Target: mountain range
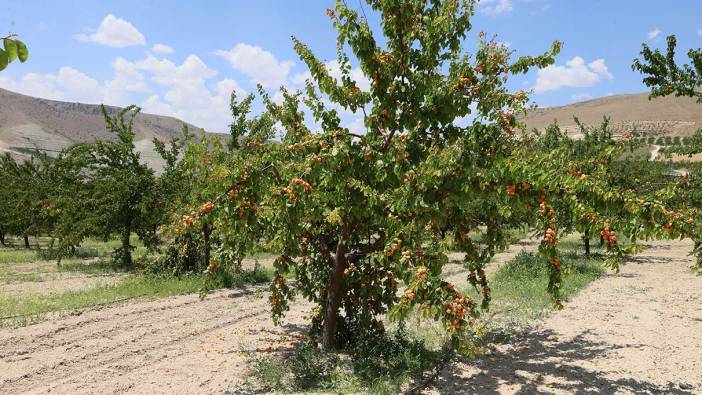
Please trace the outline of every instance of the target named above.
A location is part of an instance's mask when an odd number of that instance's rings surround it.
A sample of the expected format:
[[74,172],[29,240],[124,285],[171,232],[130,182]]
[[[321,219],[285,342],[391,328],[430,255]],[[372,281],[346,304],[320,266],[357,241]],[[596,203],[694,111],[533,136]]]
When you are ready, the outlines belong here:
[[[105,128],[103,116],[99,105],[65,102],[32,97],[0,89],[0,153],[9,152],[18,159],[29,158],[28,153],[35,149],[43,150],[51,154],[76,143],[114,138]],[[522,119],[528,129],[542,129],[555,121],[563,129],[577,137],[580,131],[572,117],[577,116],[584,125],[597,126],[605,115],[611,116],[611,124],[615,132],[621,133],[635,129],[649,135],[689,136],[696,130],[702,127],[702,105],[689,98],[667,97],[649,100],[647,93],[609,96],[557,107],[538,108],[531,110]],[[203,129],[172,117],[141,113],[137,117],[134,124],[136,145],[145,162],[156,168],[162,167],[161,157],[154,151],[153,138],[166,141],[180,135],[184,124],[198,136]],[[120,108],[107,106],[108,112],[115,113]]]

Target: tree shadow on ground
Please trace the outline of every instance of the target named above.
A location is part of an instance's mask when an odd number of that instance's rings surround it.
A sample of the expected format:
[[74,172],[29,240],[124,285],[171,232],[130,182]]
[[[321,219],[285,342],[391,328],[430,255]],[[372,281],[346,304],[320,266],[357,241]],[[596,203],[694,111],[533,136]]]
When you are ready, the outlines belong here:
[[649,256],[641,256],[635,256],[629,257],[624,261],[622,265],[631,264],[633,263],[638,264],[653,263],[658,264],[674,262],[677,259],[669,257]]
[[[615,345],[587,340],[585,331],[570,341],[560,341],[554,332],[547,330],[539,330],[520,339],[514,339],[510,347],[503,347],[499,350],[495,349],[492,355],[480,357],[476,360],[462,359],[447,367],[433,385],[440,393],[463,394],[497,394],[501,393],[534,394],[568,393],[577,394],[644,393],[689,394],[693,393],[675,384],[660,385],[642,379],[606,377],[604,373],[590,370],[580,365],[578,361],[588,361],[603,357],[610,351],[622,348],[641,347],[637,344]],[[465,374],[466,370],[475,372],[469,376]]]

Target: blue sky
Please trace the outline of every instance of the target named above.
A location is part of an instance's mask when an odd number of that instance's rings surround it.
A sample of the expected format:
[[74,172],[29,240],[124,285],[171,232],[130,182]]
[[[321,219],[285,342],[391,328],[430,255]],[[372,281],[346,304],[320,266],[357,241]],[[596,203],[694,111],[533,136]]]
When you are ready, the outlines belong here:
[[[228,101],[230,91],[253,92],[258,82],[274,93],[278,86],[299,87],[306,69],[293,51],[290,36],[294,35],[310,45],[322,59],[333,61],[335,57],[335,36],[324,10],[334,4],[332,0],[178,1],[123,0],[119,1],[78,0],[48,1],[3,0],[3,11],[0,15],[0,33],[18,33],[30,48],[30,60],[24,64],[14,63],[0,75],[0,87],[36,96],[61,100],[120,105],[137,104],[149,112],[175,116],[214,131],[226,131],[229,120]],[[534,89],[532,99],[541,106],[552,106],[613,94],[645,91],[641,77],[629,68],[644,42],[663,48],[667,34],[677,34],[681,52],[702,46],[702,0],[682,0],[666,2],[646,0],[482,0],[473,19],[474,32],[483,31],[510,45],[517,55],[542,53],[556,39],[565,44],[554,67],[515,79],[514,88]],[[342,115],[348,125],[358,125],[358,115],[348,113]],[[470,35],[466,47],[474,46],[477,37]],[[349,5],[358,7],[358,0],[349,0]],[[378,18],[369,14],[372,24]]]

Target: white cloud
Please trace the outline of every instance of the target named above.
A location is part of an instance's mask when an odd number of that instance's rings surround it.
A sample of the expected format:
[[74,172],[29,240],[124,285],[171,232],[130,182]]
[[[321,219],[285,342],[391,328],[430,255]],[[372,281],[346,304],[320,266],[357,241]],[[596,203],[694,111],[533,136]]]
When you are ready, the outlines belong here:
[[149,53],[146,58],[140,61],[134,63],[136,68],[153,74],[152,79],[155,82],[162,85],[169,85],[180,81],[189,80],[197,80],[213,78],[217,75],[217,71],[209,68],[197,55],[189,55],[183,63],[179,66],[167,59],[159,59]]
[[56,74],[48,74],[28,73],[18,82],[5,77],[0,77],[0,87],[28,95],[40,97],[54,100],[71,101],[91,103],[101,103],[104,89],[98,81],[71,67],[64,66],[60,68]]
[[271,52],[266,51],[259,47],[241,43],[230,50],[218,50],[213,53],[222,57],[230,63],[233,68],[241,72],[251,79],[252,82],[259,83],[266,88],[277,88],[285,84],[289,73],[294,64],[292,61],[285,61],[279,62]]
[[698,29],[697,32],[698,35],[701,36],[702,36],[702,29]]
[[580,93],[582,94],[576,94],[571,96],[571,99],[577,101],[584,101],[589,100],[593,98],[594,97],[589,94],[585,93]]
[[94,42],[111,47],[120,48],[138,45],[145,45],[146,41],[143,35],[129,22],[123,19],[118,18],[109,13],[102,21],[96,32],[88,35],[84,34],[73,35],[77,40],[87,42]]
[[566,66],[558,66],[552,65],[539,70],[537,80],[534,89],[535,93],[557,90],[563,87],[590,87],[605,79],[610,80],[614,78],[608,70],[606,65],[604,59],[598,59],[586,65],[582,57],[577,56],[566,62]]
[[159,59],[149,53],[145,59],[133,63],[135,68],[151,75],[151,81],[166,88],[166,92],[161,95],[152,95],[144,102],[144,111],[173,116],[182,119],[211,131],[225,131],[227,125],[231,120],[229,105],[230,97],[233,90],[240,96],[246,93],[235,80],[225,79],[218,81],[214,89],[209,88],[206,81],[215,77],[218,73],[206,65],[197,55],[189,55],[182,64],[178,65],[167,59]]
[[167,45],[161,43],[157,43],[152,46],[152,51],[159,54],[170,54],[176,51],[171,47]]
[[493,16],[512,11],[513,7],[512,0],[482,0],[479,4],[478,10],[485,14]]
[[365,118],[361,117],[353,120],[345,124],[344,126],[349,129],[350,132],[357,134],[364,134],[368,131],[364,123],[364,119]]
[[147,92],[150,90],[145,77],[137,68],[134,64],[121,57],[119,57],[112,62],[112,67],[114,71],[114,75],[112,79],[105,82],[104,96],[102,101],[111,105],[126,106],[132,104],[130,97],[130,93],[137,92]]
[[[370,87],[370,82],[366,77],[360,68],[352,68],[349,75],[356,83],[361,90],[367,91]],[[340,63],[336,60],[330,61],[324,63],[330,75],[338,81],[341,82],[342,75]],[[297,74],[292,77],[292,83],[299,85],[303,85],[307,79],[312,79],[311,72],[307,71],[306,72]]]
[[661,30],[657,28],[647,33],[646,35],[649,40],[651,40],[655,39],[660,36],[661,32]]

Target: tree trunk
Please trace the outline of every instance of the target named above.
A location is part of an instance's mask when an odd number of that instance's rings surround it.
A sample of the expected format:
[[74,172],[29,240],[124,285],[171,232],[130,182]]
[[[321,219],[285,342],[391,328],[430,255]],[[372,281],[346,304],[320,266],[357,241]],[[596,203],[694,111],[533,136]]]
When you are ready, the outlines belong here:
[[334,267],[329,280],[325,303],[325,313],[322,331],[322,350],[334,350],[337,346],[337,322],[344,272],[347,267],[346,250],[345,244],[348,234],[347,229],[343,230],[337,246],[336,253],[333,259],[334,263]]
[[210,222],[205,222],[202,229],[203,233],[204,245],[204,267],[208,267],[210,260],[211,251],[210,240],[210,235],[212,231],[212,226]]
[[131,267],[133,262],[132,261],[130,240],[131,228],[130,223],[124,227],[122,232],[121,239],[122,250],[121,261],[121,265],[125,267]]
[[23,236],[24,240],[24,244],[26,249],[30,249],[30,247],[28,235],[25,235]]
[[4,246],[6,245],[5,242],[5,235],[4,231],[0,228],[0,244]]
[[587,229],[583,237],[585,250],[585,254],[586,258],[589,258],[590,256],[590,231],[591,230]]

